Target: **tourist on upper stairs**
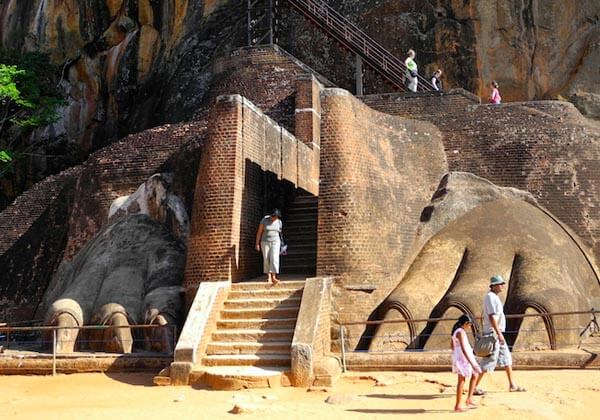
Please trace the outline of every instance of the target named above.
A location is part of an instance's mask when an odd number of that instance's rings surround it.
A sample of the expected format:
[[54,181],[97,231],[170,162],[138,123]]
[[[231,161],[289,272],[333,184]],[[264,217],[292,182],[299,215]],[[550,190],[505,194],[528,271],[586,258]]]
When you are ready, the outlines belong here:
[[264,216],[260,223],[256,234],[255,247],[259,253],[262,249],[263,261],[263,270],[267,277],[267,281],[271,284],[275,285],[279,283],[277,276],[279,272],[279,261],[281,246],[281,236],[282,228],[281,213],[278,209],[274,209],[270,215]]
[[436,91],[442,91],[442,80],[441,82],[442,71],[441,69],[437,69],[434,73],[432,79],[431,78],[431,83],[433,87]]
[[499,86],[498,82],[494,80],[491,84],[492,91],[490,96],[489,99],[489,103],[494,104],[501,104],[501,97],[499,91]]
[[406,71],[405,79],[408,89],[413,92],[417,92],[418,80],[418,67],[414,59],[416,55],[414,50],[410,49],[408,52],[408,56],[405,61]]

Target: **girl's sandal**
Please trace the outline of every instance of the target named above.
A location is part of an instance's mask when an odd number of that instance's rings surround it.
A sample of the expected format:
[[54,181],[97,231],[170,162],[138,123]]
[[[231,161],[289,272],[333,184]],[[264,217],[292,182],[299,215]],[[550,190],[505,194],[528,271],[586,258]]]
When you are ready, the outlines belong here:
[[458,407],[460,408],[456,408],[455,407],[454,412],[458,413],[465,412],[469,411],[469,409],[465,407]]
[[473,395],[478,396],[482,396],[486,394],[486,393],[487,392],[480,388],[476,388],[473,393]]
[[526,392],[526,389],[524,387],[518,386],[516,386],[509,389],[510,392]]

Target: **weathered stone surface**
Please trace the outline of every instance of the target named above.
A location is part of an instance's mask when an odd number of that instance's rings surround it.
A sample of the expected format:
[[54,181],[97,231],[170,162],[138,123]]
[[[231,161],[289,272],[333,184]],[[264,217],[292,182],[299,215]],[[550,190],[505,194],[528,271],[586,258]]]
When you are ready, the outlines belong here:
[[[64,260],[44,298],[40,312],[45,314],[46,323],[53,325],[64,325],[60,318],[61,314],[67,314],[76,320],[76,325],[94,324],[107,325],[120,325],[153,323],[158,315],[169,324],[177,323],[181,306],[181,287],[185,257],[185,249],[182,243],[172,237],[165,227],[144,214],[126,216],[102,229],[82,250],[72,262]],[[119,346],[112,351],[131,352],[131,339],[129,329],[120,328],[115,332]]]
[[[545,210],[518,198],[519,194],[511,190],[499,189],[490,184],[487,189],[480,179],[470,179],[476,187],[470,190],[481,198],[468,199],[444,190],[444,186],[433,196],[439,200],[449,200],[445,205],[437,204],[430,215],[422,219],[423,224],[433,223],[432,236],[423,247],[395,291],[388,298],[380,311],[384,319],[417,319],[443,317],[455,317],[463,311],[477,316],[481,311],[482,300],[488,288],[489,276],[501,273],[508,282],[505,309],[507,313],[523,313],[529,309],[539,313],[587,310],[600,305],[600,283],[597,270],[588,252],[575,235]],[[374,349],[401,349],[407,345],[412,348],[447,348],[448,323],[418,323],[382,324],[370,346]],[[544,345],[555,348],[576,346],[579,332],[570,327],[574,324],[585,324],[585,317],[556,317],[551,325],[547,325]],[[509,320],[507,331],[519,330],[522,320]],[[445,217],[434,213],[441,210],[451,215],[443,229],[439,230],[435,224],[443,225]],[[537,343],[540,337],[519,337],[520,346],[524,346],[530,338]],[[508,334],[510,343],[515,341],[517,335]],[[483,194],[476,191],[482,187],[489,192]],[[424,232],[431,228],[422,226],[419,231]],[[461,175],[462,181],[469,181],[469,177]]]
[[[328,3],[350,19],[402,60],[410,47],[416,50],[420,73],[429,77],[436,68],[443,68],[445,87],[462,87],[487,99],[489,82],[494,79],[499,80],[504,100],[523,100],[551,98],[559,94],[567,97],[576,91],[600,93],[600,75],[597,70],[600,62],[600,30],[598,24],[600,5],[596,0],[571,1],[565,0],[529,1],[520,0],[462,1],[364,0],[358,1],[332,0]],[[349,88],[353,86],[354,57],[341,49],[335,43],[297,15],[291,14],[292,22],[280,36],[280,45],[342,87]],[[388,87],[367,70],[366,91],[390,91]]]
[[108,217],[110,222],[129,214],[144,214],[150,216],[153,220],[166,225],[175,237],[185,243],[189,235],[189,219],[183,201],[176,195],[169,191],[173,181],[173,174],[166,173],[164,174],[156,174],[152,176],[131,195],[126,197],[119,197],[111,204]]

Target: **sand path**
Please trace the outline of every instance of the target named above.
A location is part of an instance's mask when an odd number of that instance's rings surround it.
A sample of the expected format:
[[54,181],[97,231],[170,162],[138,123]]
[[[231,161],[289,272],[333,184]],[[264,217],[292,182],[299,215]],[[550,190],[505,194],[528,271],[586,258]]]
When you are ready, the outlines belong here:
[[[600,371],[516,371],[516,377],[520,384],[528,388],[527,393],[508,393],[504,372],[497,372],[486,377],[484,384],[489,394],[478,398],[481,407],[464,414],[452,413],[455,377],[450,373],[391,372],[379,373],[349,373],[333,388],[312,390],[287,388],[235,391],[213,391],[188,387],[159,387],[151,385],[152,374],[81,374],[52,376],[0,376],[0,402],[2,419],[99,419],[107,420],[126,419],[220,419],[235,418],[284,420],[289,419],[315,420],[320,419],[391,419],[401,415],[411,415],[416,418],[455,418],[550,419],[583,419],[596,418],[600,408]],[[236,403],[250,407],[254,412],[237,415],[228,413]],[[387,385],[379,386],[367,376],[375,377]],[[330,397],[336,404],[325,403]]]

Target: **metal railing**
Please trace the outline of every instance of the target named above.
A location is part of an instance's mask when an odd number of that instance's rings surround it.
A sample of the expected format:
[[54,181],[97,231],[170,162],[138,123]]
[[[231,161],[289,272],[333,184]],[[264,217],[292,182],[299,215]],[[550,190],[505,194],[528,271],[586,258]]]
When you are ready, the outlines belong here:
[[[349,353],[361,353],[374,354],[411,352],[432,353],[449,353],[450,335],[446,332],[441,333],[427,332],[426,326],[431,326],[427,331],[432,331],[438,322],[456,322],[456,318],[429,318],[425,319],[404,319],[369,321],[347,322],[339,323],[339,337],[342,366],[346,372],[346,361]],[[599,336],[598,343],[600,347],[600,326],[597,316],[600,311],[592,309],[588,311],[518,314],[506,314],[507,322],[510,326],[510,320],[515,320],[535,317],[543,319],[544,328],[514,329],[507,329],[504,333],[509,343],[514,341],[517,336],[539,334],[548,339],[547,344],[550,349],[555,349],[554,339],[557,332],[568,333],[579,338],[576,342],[568,343],[562,342],[562,346],[581,348],[584,339],[590,336]],[[350,335],[347,327],[358,326],[365,326],[367,331],[383,324],[412,324],[412,328],[405,328],[410,332],[376,335],[362,332],[359,337]],[[561,317],[585,316],[589,314],[589,319],[580,326],[574,320],[569,322],[570,326],[566,328],[556,328],[551,321]],[[448,343],[442,348],[425,349],[423,343],[443,336],[443,343]],[[389,350],[382,350],[360,349],[362,342],[371,344],[373,339],[381,340],[378,346],[382,347],[389,346]],[[480,323],[483,317],[473,317],[479,324],[474,326],[472,336],[477,337],[482,329]],[[405,348],[399,349],[394,346],[399,344]],[[416,334],[409,331],[422,331]],[[349,349],[352,342],[355,348]],[[509,348],[512,350],[513,345],[509,344]],[[417,329],[417,324],[423,327]]]
[[[330,6],[325,1],[309,0],[288,0],[289,4],[328,35],[332,37],[344,47],[362,59],[365,63],[398,89],[406,91],[404,81],[407,68],[403,61],[399,59],[346,18]],[[418,91],[435,91],[433,85],[423,77],[418,76]]]
[[[28,354],[52,354],[52,373],[56,375],[56,362],[57,356],[84,357],[89,353],[94,354],[120,355],[123,353],[116,353],[102,350],[107,341],[101,338],[93,338],[88,334],[81,334],[82,331],[87,333],[94,332],[100,332],[125,328],[132,331],[132,354],[142,355],[151,355],[172,356],[177,341],[177,327],[173,325],[125,325],[121,326],[105,325],[63,326],[35,326],[23,327],[11,325],[0,324],[0,348],[5,356],[12,356],[23,357]],[[160,329],[167,330],[171,339],[169,351],[153,351],[154,343],[164,347],[165,342],[162,338],[143,336],[139,332],[152,329]],[[58,336],[59,332],[64,330],[72,331],[78,330],[77,339],[69,340]],[[60,352],[58,342],[64,343],[69,341],[76,350]]]

